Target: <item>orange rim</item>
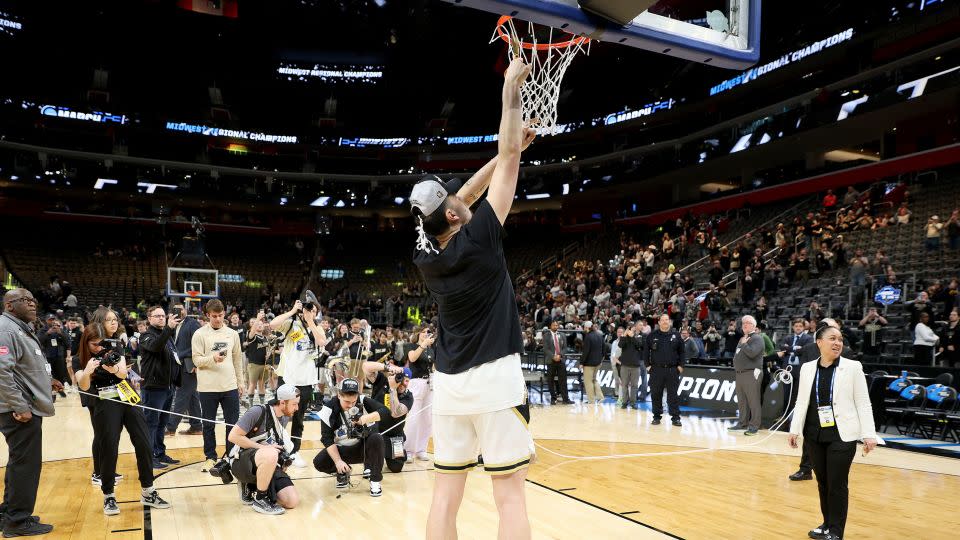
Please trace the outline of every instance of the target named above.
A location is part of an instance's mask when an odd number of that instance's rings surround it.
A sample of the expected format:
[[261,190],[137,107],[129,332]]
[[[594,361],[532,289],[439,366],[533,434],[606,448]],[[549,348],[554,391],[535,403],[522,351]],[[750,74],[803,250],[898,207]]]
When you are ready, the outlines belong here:
[[[521,48],[529,50],[535,49],[540,51],[558,48],[566,48],[584,43],[589,42],[590,38],[583,36],[574,36],[573,39],[561,42],[554,43],[538,44],[526,43],[522,41],[520,43]],[[498,21],[497,26],[497,31],[501,39],[509,45],[511,44],[511,38],[504,29],[504,25],[513,17],[506,15],[502,15]]]

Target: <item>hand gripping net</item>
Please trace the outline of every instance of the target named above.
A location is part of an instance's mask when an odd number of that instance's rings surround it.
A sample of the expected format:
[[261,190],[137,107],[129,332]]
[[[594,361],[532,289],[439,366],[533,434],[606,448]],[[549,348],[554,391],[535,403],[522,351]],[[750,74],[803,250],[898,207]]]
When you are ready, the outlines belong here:
[[[574,36],[558,30],[557,34],[563,34],[569,39],[559,42],[553,42],[554,27],[536,27],[533,23],[527,23],[527,33],[518,34],[513,18],[509,16],[501,16],[490,43],[500,39],[508,43],[508,57],[510,61],[519,57],[532,68],[528,79],[521,88],[521,99],[524,124],[537,128],[538,133],[542,135],[551,135],[557,132],[557,105],[560,93],[561,82],[566,71],[575,56],[582,51],[589,55],[590,39],[583,36]],[[545,34],[546,40],[542,42],[538,35],[539,28],[541,36]]]

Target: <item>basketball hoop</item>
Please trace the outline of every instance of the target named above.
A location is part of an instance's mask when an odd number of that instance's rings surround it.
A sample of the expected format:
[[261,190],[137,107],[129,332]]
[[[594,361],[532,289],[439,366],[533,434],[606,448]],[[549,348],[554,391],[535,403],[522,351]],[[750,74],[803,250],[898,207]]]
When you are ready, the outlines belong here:
[[196,290],[189,290],[187,291],[186,292],[187,296],[191,298],[192,299],[196,299],[201,294],[200,291]]
[[559,99],[561,82],[566,71],[575,56],[581,51],[589,54],[591,40],[584,36],[577,36],[556,30],[569,36],[568,40],[553,42],[554,28],[529,23],[525,34],[518,34],[512,16],[505,15],[500,17],[490,43],[500,39],[508,44],[508,59],[520,58],[532,68],[528,79],[521,88],[521,100],[524,123],[530,122],[542,136],[556,133],[557,104]]

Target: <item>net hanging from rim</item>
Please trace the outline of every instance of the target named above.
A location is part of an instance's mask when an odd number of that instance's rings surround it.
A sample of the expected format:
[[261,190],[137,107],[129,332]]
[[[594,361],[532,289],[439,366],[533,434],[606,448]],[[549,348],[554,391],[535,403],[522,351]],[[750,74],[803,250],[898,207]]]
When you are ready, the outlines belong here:
[[[530,75],[521,88],[521,100],[524,125],[529,122],[542,136],[557,133],[557,108],[562,80],[567,69],[575,56],[581,52],[589,54],[591,40],[584,36],[577,36],[552,28],[527,23],[527,33],[519,34],[511,16],[505,15],[500,18],[490,43],[500,39],[508,44],[508,60],[520,58],[531,67]],[[565,36],[565,41],[553,42],[554,31]]]

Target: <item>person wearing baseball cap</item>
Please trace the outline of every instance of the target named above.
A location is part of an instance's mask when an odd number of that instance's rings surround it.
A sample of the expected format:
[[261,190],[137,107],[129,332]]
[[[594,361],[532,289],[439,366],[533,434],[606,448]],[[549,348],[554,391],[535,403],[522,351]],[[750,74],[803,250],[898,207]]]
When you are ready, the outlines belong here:
[[239,486],[241,502],[259,513],[270,515],[283,514],[286,509],[294,509],[299,503],[299,496],[290,477],[286,472],[288,464],[281,461],[281,454],[290,454],[293,449],[293,443],[286,429],[300,405],[300,391],[294,384],[283,384],[277,388],[274,399],[264,405],[251,406],[228,433],[228,440],[234,445],[228,457],[232,461],[230,469]]
[[414,396],[408,389],[414,374],[410,368],[403,368],[402,373],[390,374],[387,378],[387,391],[373,394],[372,400],[379,406],[380,414],[379,432],[383,435],[385,463],[388,469],[394,473],[400,473],[407,460],[407,456],[413,457],[405,449],[406,436],[404,430],[408,415],[414,404]]
[[[500,536],[529,537],[524,494],[525,470],[533,456],[533,444],[527,425],[526,391],[520,361],[523,343],[514,290],[503,252],[504,222],[510,212],[517,188],[521,152],[533,141],[536,132],[523,124],[520,90],[531,70],[521,59],[513,59],[504,75],[498,154],[458,190],[433,178],[425,178],[414,187],[409,198],[419,233],[413,259],[439,308],[433,372],[426,378],[412,379],[410,388],[414,396],[414,409],[410,412],[406,435],[423,428],[423,411],[432,406],[435,469],[442,474],[435,475],[433,502],[427,522],[427,537],[456,538],[456,518],[465,488],[465,474],[476,465],[479,448],[486,471],[497,476],[498,499],[516,501],[501,513]],[[470,208],[486,192],[486,199],[471,212]]]
[[384,458],[384,439],[375,425],[381,418],[377,402],[361,393],[360,382],[356,379],[347,377],[340,382],[337,395],[325,401],[319,413],[321,424],[321,440],[324,447],[314,458],[313,465],[320,472],[337,475],[337,489],[345,489],[350,486],[351,463],[364,463],[370,470],[370,497],[378,497],[382,495],[382,486]]

